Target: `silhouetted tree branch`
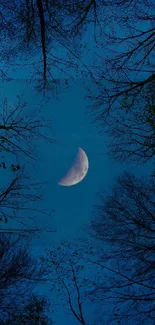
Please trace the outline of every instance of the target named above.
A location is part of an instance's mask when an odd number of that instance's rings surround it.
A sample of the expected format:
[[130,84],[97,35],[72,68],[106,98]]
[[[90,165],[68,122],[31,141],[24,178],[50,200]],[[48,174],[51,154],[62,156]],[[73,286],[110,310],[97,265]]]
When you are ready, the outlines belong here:
[[[47,273],[49,277],[51,277],[52,282],[50,288],[55,297],[60,296],[62,301],[61,305],[65,307],[65,309],[69,310],[74,319],[80,324],[86,325],[88,323],[86,313],[87,315],[87,309],[86,305],[91,301],[88,298],[88,292],[96,286],[95,279],[88,275],[93,274],[93,270],[91,270],[90,263],[85,264],[84,250],[82,246],[73,244],[73,243],[62,241],[54,250],[46,249],[46,253],[45,257],[41,257],[41,260],[44,264]],[[98,314],[98,318],[94,323],[92,318],[91,324],[101,324],[100,320],[101,312],[101,307],[99,316]]]
[[[21,103],[21,98],[18,96],[18,103],[11,106],[9,105],[7,100],[5,98],[0,115],[0,151],[2,154],[0,166],[4,171],[9,169],[9,171],[13,172],[11,179],[9,180],[1,182],[0,197],[0,231],[10,233],[11,231],[10,221],[14,221],[14,227],[12,228],[12,232],[22,230],[21,235],[31,235],[35,233],[39,233],[40,231],[36,224],[36,219],[40,214],[48,216],[52,214],[42,211],[37,207],[42,198],[41,191],[41,187],[47,182],[37,182],[31,177],[25,177],[24,166],[21,166],[21,161],[19,158],[27,157],[34,160],[38,159],[37,151],[35,151],[35,140],[39,140],[42,139],[52,144],[55,140],[51,139],[49,132],[51,128],[50,121],[47,122],[39,116],[39,110],[30,111],[26,105],[26,103]],[[6,162],[7,154],[11,154],[10,160],[15,158],[18,163],[12,163]],[[29,225],[25,223],[30,222],[30,220],[33,227]],[[21,229],[17,229],[19,225]]]
[[149,160],[154,159],[155,151],[155,102],[154,87],[155,83],[152,83],[150,89],[145,87],[140,93],[139,99],[134,101],[133,111],[125,112],[123,108],[128,108],[132,99],[132,96],[127,96],[122,103],[122,110],[118,110],[117,115],[115,114],[110,116],[107,124],[108,125],[104,127],[111,138],[110,145],[110,154],[116,158],[123,161],[128,159],[133,160],[137,160],[140,162],[145,162]]
[[[36,233],[39,233],[43,231],[55,232],[55,230],[45,229],[40,229],[37,225],[37,220],[39,216],[43,215],[47,217],[51,217],[51,213],[44,209],[38,208],[38,205],[42,199],[41,190],[42,186],[46,184],[46,182],[36,182],[29,177],[26,177],[22,172],[18,172],[7,185],[0,189],[0,232],[11,233],[20,233],[20,235],[27,236],[25,235],[31,236]],[[10,227],[10,222],[14,223],[14,227]]]
[[90,96],[88,96],[94,100],[92,107],[95,120],[102,124],[109,116],[110,112],[117,111],[125,95],[131,98],[128,103],[128,107],[124,107],[125,112],[133,109],[135,102],[139,100],[140,94],[144,88],[155,80],[154,50],[155,44],[155,27],[153,22],[154,12],[154,6],[153,1],[144,1],[143,6],[140,1],[119,1],[117,2],[105,1],[105,9],[107,5],[107,14],[109,18],[108,23],[108,31],[105,26],[103,37],[99,44],[104,50],[105,55],[99,53],[99,59],[100,63],[94,64],[93,71],[96,78],[96,83],[97,87],[96,94],[91,93],[91,88],[90,91]]
[[[11,60],[15,57],[21,58],[24,53],[33,59],[30,63],[30,67],[34,67],[35,77],[37,72],[44,84],[39,86],[43,89],[51,86],[51,81],[55,81],[54,71],[55,69],[61,73],[63,70],[68,76],[68,71],[72,69],[78,68],[78,57],[80,58],[81,51],[80,47],[75,46],[74,40],[78,35],[78,43],[79,41],[79,35],[84,32],[90,22],[100,25],[99,18],[101,1],[89,0],[80,2],[71,0],[64,1],[44,0],[37,0],[33,1],[29,0],[23,0],[19,2],[18,0],[14,0],[10,3],[4,1],[1,5],[1,18],[0,31],[4,46],[1,56],[4,62],[9,62],[12,64]],[[15,41],[11,42],[13,38]],[[16,66],[18,67],[18,62]]]
[[21,103],[21,99],[18,95],[18,100],[17,104],[9,105],[7,99],[4,100],[0,116],[0,152],[9,152],[18,157],[21,154],[33,159],[37,159],[34,141],[37,139],[41,138],[52,143],[57,142],[53,139],[51,139],[47,132],[51,132],[51,122],[46,122],[40,117],[36,118],[37,114],[39,117],[39,112],[37,109],[30,112],[28,109],[26,102]]
[[99,294],[99,299],[111,299],[116,301],[117,308],[122,308],[117,318],[125,321],[130,318],[136,324],[148,322],[150,324],[154,324],[154,299],[155,292],[154,279],[155,239],[155,231],[154,226],[155,216],[154,212],[155,206],[154,202],[155,194],[155,186],[153,178],[147,182],[139,179],[128,173],[123,174],[125,175],[120,176],[111,196],[105,200],[103,192],[100,197],[100,203],[95,206],[92,223],[92,235],[99,239],[102,246],[107,244],[110,249],[109,254],[105,253],[101,256],[99,261],[92,261],[103,268],[102,269],[109,272],[109,280],[96,288],[93,293]]
[[7,320],[2,322],[2,325],[17,325],[21,324],[26,325],[49,325],[53,324],[52,320],[46,314],[49,308],[49,306],[48,302],[45,297],[41,297],[33,294],[29,299],[29,300],[24,303],[24,300],[21,305],[12,312],[7,319]]
[[36,260],[31,256],[30,251],[30,243],[20,238],[16,235],[8,235],[0,233],[0,320],[1,324],[9,325],[14,324],[19,324],[22,320],[22,323],[26,325],[30,324],[36,324],[37,320],[39,325],[51,324],[43,322],[43,320],[47,320],[46,316],[44,316],[44,312],[46,308],[46,299],[31,295],[37,283],[42,283],[44,274],[43,269]]

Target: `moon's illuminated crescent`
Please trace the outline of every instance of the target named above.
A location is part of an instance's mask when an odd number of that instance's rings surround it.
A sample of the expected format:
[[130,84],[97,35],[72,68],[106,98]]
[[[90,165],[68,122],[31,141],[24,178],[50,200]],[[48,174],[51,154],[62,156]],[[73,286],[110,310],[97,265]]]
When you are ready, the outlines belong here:
[[75,161],[73,165],[69,170],[65,176],[58,182],[59,185],[66,186],[71,186],[76,184],[83,180],[83,179],[86,175],[89,167],[88,158],[85,152],[80,148],[79,148]]

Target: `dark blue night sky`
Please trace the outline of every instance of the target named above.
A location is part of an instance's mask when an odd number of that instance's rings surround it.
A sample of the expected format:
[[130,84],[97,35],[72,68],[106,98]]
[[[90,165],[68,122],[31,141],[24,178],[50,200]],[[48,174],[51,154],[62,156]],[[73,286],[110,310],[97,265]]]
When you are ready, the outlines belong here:
[[[36,90],[37,73],[34,67],[33,80],[29,65],[34,57],[36,61],[41,55],[35,50],[33,56],[24,53],[24,48],[19,57],[11,58],[10,71],[5,61],[0,64],[12,80],[1,80],[0,94],[1,104],[6,97],[8,102],[12,107],[17,102],[17,96],[21,96],[22,100],[27,102],[28,115],[35,107],[39,110],[35,118],[41,117],[51,125],[51,130],[47,132],[48,137],[56,140],[53,144],[41,138],[31,138],[30,142],[35,148],[36,160],[32,160],[24,155],[20,155],[20,164],[23,164],[27,175],[38,182],[46,182],[41,188],[43,198],[39,203],[33,202],[40,211],[48,211],[51,215],[38,214],[35,220],[38,228],[45,229],[39,236],[33,236],[31,243],[32,255],[39,260],[40,256],[45,254],[47,249],[56,251],[57,247],[61,246],[62,241],[71,242],[71,251],[74,247],[78,250],[86,248],[85,240],[92,243],[94,249],[99,249],[100,255],[108,254],[113,244],[106,244],[91,237],[89,231],[92,219],[94,206],[98,204],[100,190],[105,198],[111,194],[118,177],[126,171],[132,173],[141,180],[147,179],[153,172],[153,156],[144,163],[130,160],[122,161],[117,160],[109,154],[109,145],[111,138],[104,130],[104,124],[100,126],[98,122],[93,121],[92,106],[92,101],[88,96],[88,88],[94,93],[94,99],[97,93],[93,80],[88,74],[80,75],[84,64],[98,76],[108,65],[103,59],[106,54],[112,59],[117,49],[120,54],[127,50],[127,46],[116,44],[108,45],[104,48],[99,42],[104,39],[104,32],[100,34],[100,27],[97,31],[98,35],[96,40],[93,35],[95,25],[91,22],[82,40],[78,37],[74,39],[72,50],[79,49],[80,41],[88,46],[82,53],[78,68],[69,71],[73,79],[69,79],[65,69],[60,75],[57,68],[53,68],[54,77],[60,82],[56,89],[47,91],[46,95]],[[49,281],[35,286],[35,291],[48,297],[51,304],[49,315],[54,319],[56,325],[82,324],[87,325],[106,325],[109,321],[107,313],[112,307],[112,301],[102,305],[100,301],[91,302],[86,300],[84,310],[86,322],[78,321],[60,301],[65,297],[63,293],[57,296],[56,292],[57,286],[53,289]],[[75,186],[61,186],[57,183],[66,173],[72,165],[80,146],[87,155],[89,162],[89,168],[85,178]],[[104,274],[98,274],[98,269],[95,264],[89,268],[89,262],[85,260],[84,276],[94,281],[105,284],[104,291],[109,282],[104,279]],[[114,20],[112,29],[108,15],[105,23],[105,32],[109,33],[110,29],[116,36],[123,37],[126,28],[119,27]],[[7,168],[6,170],[0,168],[1,188],[5,186],[13,173]],[[124,325],[122,324],[137,325],[137,318],[132,317],[126,322],[126,318],[111,320],[110,324]],[[144,30],[150,27],[151,21],[140,20],[137,28]],[[9,229],[18,228],[20,224],[12,218],[9,222]],[[138,321],[143,320],[142,324],[154,325],[152,313],[148,323],[146,318],[138,318]],[[14,158],[5,151],[5,160],[7,165],[11,164]],[[129,71],[128,83],[133,78],[135,83],[137,76],[136,71]],[[26,219],[25,225],[28,229],[33,227],[33,216],[31,221]],[[68,262],[67,257],[70,252],[69,247],[66,252],[65,277],[67,273]],[[62,55],[62,49],[59,43],[56,50],[57,56]],[[107,266],[115,271],[115,265],[108,259]],[[150,74],[149,70],[144,69],[143,78],[148,78]],[[114,114],[114,124],[117,124],[117,108]],[[104,318],[96,322],[102,310]],[[103,91],[100,83],[98,90],[101,96]],[[111,274],[108,269],[104,272],[108,278]],[[104,84],[109,88],[110,82],[104,80]],[[68,87],[64,87],[64,80],[68,80]],[[154,68],[154,63],[152,59],[151,74]],[[100,108],[100,110],[104,110],[104,101]],[[99,15],[103,15],[103,5]],[[152,138],[152,149],[154,144],[154,138]],[[11,325],[9,322],[1,325]],[[110,17],[114,17],[113,10]],[[89,289],[88,282],[85,287]],[[3,226],[8,228],[8,223]],[[143,11],[143,3],[140,7]],[[51,270],[51,276],[55,279]],[[63,57],[67,58],[66,52]],[[27,61],[23,64],[22,59]],[[113,71],[111,76],[115,77]],[[99,97],[96,97],[96,104]],[[128,260],[124,265],[128,265]],[[130,269],[132,268],[132,259]],[[120,216],[122,212],[120,208]]]

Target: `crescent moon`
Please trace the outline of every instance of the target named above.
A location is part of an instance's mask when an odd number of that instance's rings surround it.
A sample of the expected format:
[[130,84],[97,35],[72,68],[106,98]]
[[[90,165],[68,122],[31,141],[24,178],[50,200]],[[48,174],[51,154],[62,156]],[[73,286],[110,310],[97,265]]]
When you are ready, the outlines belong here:
[[85,152],[85,151],[80,148],[79,147],[77,155],[72,167],[71,167],[67,173],[58,183],[59,185],[64,186],[71,186],[76,184],[82,181],[86,175],[88,171],[89,165],[88,158]]

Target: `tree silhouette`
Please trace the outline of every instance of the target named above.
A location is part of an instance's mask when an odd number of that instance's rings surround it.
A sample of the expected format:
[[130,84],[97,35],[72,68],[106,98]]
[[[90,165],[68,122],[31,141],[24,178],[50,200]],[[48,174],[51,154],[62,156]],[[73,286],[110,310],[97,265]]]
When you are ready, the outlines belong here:
[[[38,230],[39,232],[39,228],[37,226],[37,219],[39,215],[45,215],[46,217],[52,215],[45,210],[40,210],[37,206],[42,199],[41,191],[41,187],[46,183],[44,182],[38,182],[38,183],[31,178],[26,176],[21,172],[19,172],[9,181],[7,185],[0,189],[0,231],[7,232],[12,232],[21,230],[26,232],[30,234]],[[14,223],[14,227],[10,227],[10,230],[8,227],[11,221],[15,222]],[[28,226],[27,222],[29,221],[32,226],[26,227]],[[20,228],[17,227],[20,226]]]
[[21,324],[26,325],[50,325],[54,323],[52,321],[47,315],[49,305],[47,300],[43,297],[38,296],[34,294],[33,294],[25,304],[23,303],[17,311],[17,307],[11,315],[9,315],[8,319],[1,324],[4,325],[17,325]]
[[[80,56],[81,50],[76,41],[76,47],[74,40],[78,35],[78,43],[79,41],[79,37],[91,20],[95,25],[100,23],[99,22],[98,16],[100,12],[96,1],[89,0],[80,2],[76,2],[72,0],[65,1],[43,0],[37,0],[33,1],[29,0],[22,0],[20,3],[18,0],[14,0],[10,3],[5,0],[1,5],[1,18],[0,31],[4,46],[1,52],[1,56],[4,62],[8,62],[12,65],[11,60],[16,56],[21,59],[24,52],[31,60],[27,65],[28,68],[34,67],[35,77],[38,75],[43,82],[42,88],[51,87],[51,81],[56,82],[57,77],[54,76],[53,70],[64,71],[68,76],[68,71],[72,68],[77,69],[78,65],[77,61]],[[20,68],[23,63],[18,63]],[[15,41],[11,42],[13,38]]]
[[[52,214],[44,210],[38,209],[38,205],[42,200],[41,189],[47,182],[39,182],[34,180],[34,177],[26,176],[25,167],[23,158],[28,158],[30,162],[39,159],[35,145],[35,141],[42,139],[52,144],[56,141],[50,137],[51,125],[50,127],[51,121],[46,122],[39,114],[39,111],[35,110],[29,110],[25,102],[21,102],[21,98],[18,96],[18,102],[13,105],[9,105],[7,99],[4,100],[0,117],[0,151],[2,155],[1,158],[0,167],[4,170],[4,174],[6,177],[2,183],[1,181],[0,196],[0,231],[11,232],[22,230],[23,234],[31,235],[40,231],[35,221],[40,214],[48,216]],[[32,227],[27,228],[26,223],[31,221]],[[11,230],[10,221],[14,221],[14,227]],[[17,228],[20,224],[20,229]]]
[[[90,291],[96,288],[96,280],[98,279],[92,277],[93,271],[90,263],[85,261],[85,249],[87,248],[87,254],[93,251],[88,241],[84,241],[85,248],[80,244],[82,243],[76,244],[66,241],[62,241],[54,250],[46,249],[46,253],[44,257],[41,257],[41,261],[43,262],[46,272],[51,279],[51,284],[49,285],[49,289],[53,294],[54,298],[60,297],[62,302],[59,304],[62,306],[72,315],[73,319],[84,325],[88,324],[87,315],[87,306],[91,307],[91,302],[89,296]],[[91,324],[101,324],[101,316],[102,306],[100,306],[100,312],[95,322],[92,320]],[[55,306],[54,300],[52,305]]]
[[99,294],[100,299],[112,299],[116,301],[116,305],[120,310],[115,316],[122,324],[127,321],[136,324],[143,323],[154,324],[154,297],[155,293],[154,278],[154,250],[155,233],[154,224],[155,218],[154,213],[155,203],[154,205],[155,191],[154,181],[152,178],[147,181],[141,180],[126,172],[124,175],[120,176],[111,196],[104,202],[104,194],[100,194],[100,203],[95,206],[91,228],[93,236],[101,241],[100,246],[108,243],[109,251],[102,254],[99,262],[93,261],[103,269],[109,272],[109,280],[104,282],[93,291]]
[[135,160],[139,162],[143,163],[149,160],[154,159],[155,151],[155,103],[154,88],[154,84],[150,85],[150,89],[145,88],[141,91],[139,99],[134,102],[133,110],[128,112],[124,111],[123,107],[128,109],[129,103],[132,99],[130,96],[124,99],[124,101],[122,104],[122,110],[117,112],[117,114],[112,115],[109,118],[106,129],[111,138],[110,145],[110,154],[117,159],[124,161],[127,160]]
[[[0,152],[4,153],[5,152],[10,153],[17,157],[20,155],[28,157],[32,159],[37,159],[37,154],[35,150],[34,140],[42,138],[47,141],[51,143],[55,143],[55,140],[50,138],[49,133],[51,130],[51,125],[50,127],[51,122],[47,122],[43,119],[39,113],[39,110],[35,109],[32,111],[28,111],[28,106],[26,102],[21,100],[20,95],[17,98],[17,103],[10,106],[6,98],[4,101],[2,107],[0,118]],[[37,119],[36,116],[40,116]]]
[[102,124],[106,121],[110,112],[118,111],[124,97],[125,96],[129,97],[128,107],[124,107],[124,111],[132,110],[135,104],[141,96],[141,91],[147,86],[155,80],[154,50],[155,44],[154,8],[153,1],[144,1],[143,4],[139,1],[131,1],[129,6],[129,2],[125,0],[126,1],[106,1],[107,11],[105,12],[105,16],[108,22],[108,28],[103,31],[103,37],[99,40],[100,46],[104,51],[99,56],[100,63],[94,64],[94,76],[96,76],[96,82],[97,88],[95,96],[90,89],[90,96],[94,101],[92,106],[95,120]]
[[38,318],[38,324],[45,325],[50,323],[42,321],[47,319],[44,315],[47,306],[45,298],[41,298],[32,295],[32,293],[37,284],[43,282],[43,269],[36,259],[33,258],[30,253],[30,242],[16,235],[8,235],[0,233],[0,322],[7,325],[12,324],[16,324],[22,321],[27,325],[30,323],[30,316],[31,318],[32,324],[36,324]]

